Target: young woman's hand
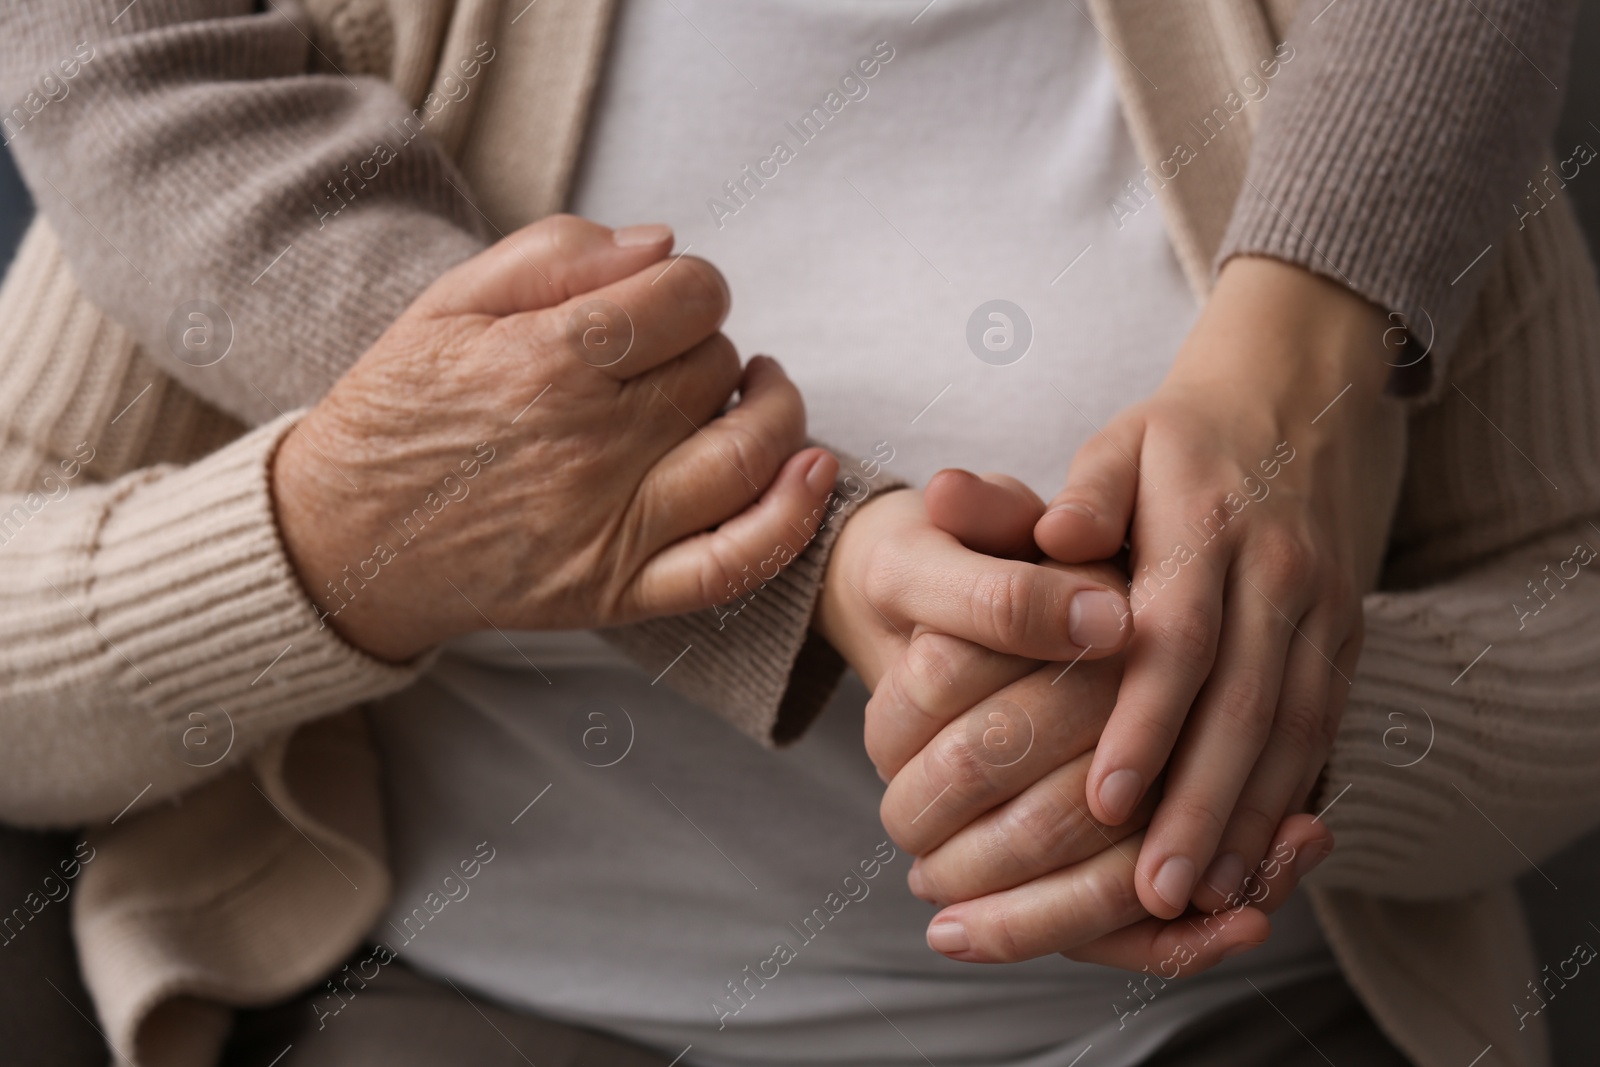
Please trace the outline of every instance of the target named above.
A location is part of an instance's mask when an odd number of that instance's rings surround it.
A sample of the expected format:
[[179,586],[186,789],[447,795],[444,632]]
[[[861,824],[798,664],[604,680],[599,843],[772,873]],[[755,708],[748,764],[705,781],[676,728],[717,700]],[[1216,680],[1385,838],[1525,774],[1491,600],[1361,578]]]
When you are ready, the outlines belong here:
[[[714,267],[690,256],[665,264],[673,236],[665,226],[612,229],[560,215],[529,226],[440,277],[378,340],[282,442],[273,461],[272,490],[282,536],[302,582],[343,637],[377,657],[402,661],[451,636],[492,626],[529,629],[589,628],[704,608],[731,599],[742,566],[766,556],[828,499],[838,463],[821,449],[806,449],[803,399],[775,361],[758,356],[742,369],[734,347],[717,331],[729,308],[728,288]],[[739,405],[719,415],[737,390]]]
[[[976,962],[1012,961],[1052,952],[1135,971],[1148,966],[1169,978],[1201,971],[1266,939],[1267,918],[1332,847],[1325,826],[1305,815],[1290,816],[1276,831],[1274,847],[1236,897],[1220,900],[1204,923],[1154,919],[1139,901],[1135,858],[1160,790],[1148,790],[1134,814],[1114,827],[1089,813],[1085,790],[1090,763],[1122,678],[1123,656],[1072,664],[1047,664],[994,652],[971,642],[925,630],[891,665],[866,708],[865,741],[869,755],[890,783],[880,810],[886,827],[897,844],[918,856],[907,880],[914,894],[945,909],[929,925],[929,944],[954,958]],[[1014,479],[943,470],[931,480],[923,496],[927,513],[939,527],[969,548],[1027,559],[1037,556],[1031,532],[1044,507],[1037,497]],[[1094,581],[1122,584],[1124,574],[1115,564],[1051,565]]]
[[1175,918],[1190,902],[1215,908],[1263,858],[1284,816],[1301,808],[1318,780],[1342,710],[1361,642],[1361,596],[1375,584],[1403,468],[1403,417],[1398,402],[1386,398],[1385,323],[1379,310],[1332,282],[1270,259],[1238,258],[1229,265],[1158,394],[1118,416],[1074,460],[1065,487],[1034,529],[1040,548],[1063,563],[1105,559],[1129,541],[1134,629],[1121,688],[1087,775],[1087,800],[1094,817],[1113,826],[1131,817],[1165,769],[1165,791],[1140,848],[1137,892],[1153,915]]
[[1119,580],[1111,583],[1014,559],[998,559],[967,547],[931,520],[919,491],[903,489],[885,493],[863,504],[840,531],[829,561],[813,625],[873,689],[890,665],[909,647],[912,661],[937,685],[959,684],[940,660],[940,637],[961,638],[1021,659],[1098,659],[1115,653],[1129,640],[1128,605]]

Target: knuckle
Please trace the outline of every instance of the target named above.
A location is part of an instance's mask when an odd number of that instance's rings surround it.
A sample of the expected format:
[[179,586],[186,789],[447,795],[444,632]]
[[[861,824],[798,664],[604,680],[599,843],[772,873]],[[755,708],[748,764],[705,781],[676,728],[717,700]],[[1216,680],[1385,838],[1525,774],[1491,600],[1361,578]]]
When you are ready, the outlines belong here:
[[991,776],[993,769],[971,738],[972,730],[946,729],[934,742],[935,779],[943,779],[958,797],[966,799],[983,798],[991,791]]
[[1049,791],[1031,789],[1005,807],[1001,818],[1001,833],[1009,849],[1017,859],[1028,865],[1049,865],[1070,853],[1089,830],[1081,812],[1062,803]]
[[889,673],[868,701],[864,726],[864,744],[868,756],[876,766],[891,773],[898,773],[907,757],[905,737],[909,733],[920,733],[917,727],[938,726],[938,717],[930,708],[930,698],[917,681],[909,677],[917,658],[908,654],[902,658]]
[[954,647],[957,639],[931,632],[924,632],[913,638],[902,660],[900,669],[895,672],[895,693],[907,710],[930,719],[936,718],[941,705],[940,696],[951,684],[950,679],[955,672]]
[[1037,598],[1033,585],[1014,570],[997,568],[985,572],[976,578],[972,593],[974,610],[1001,651],[1015,651],[1025,646],[1030,637]]
[[885,832],[897,848],[913,856],[918,856],[928,851],[927,847],[918,837],[914,826],[910,817],[899,813],[891,808],[888,793],[880,806],[879,816]]
[[679,299],[696,313],[719,323],[728,310],[730,303],[729,290],[721,272],[708,261],[696,256],[683,256],[670,279],[676,274],[674,290]]
[[1300,698],[1287,701],[1279,709],[1274,727],[1283,734],[1293,753],[1298,756],[1303,756],[1313,750],[1320,742],[1327,730],[1326,717],[1323,707],[1308,699]]
[[570,251],[588,232],[594,225],[570,213],[559,213],[548,217],[538,223],[542,237],[554,253],[562,253]]
[[1247,873],[1253,873],[1261,853],[1281,820],[1281,814],[1274,814],[1267,811],[1259,798],[1247,796],[1243,798],[1232,816],[1228,836],[1240,844],[1236,849],[1245,859]]
[[720,448],[739,472],[760,482],[765,480],[782,462],[779,445],[767,427],[756,421],[749,418],[725,421]]
[[1147,753],[1153,756],[1170,755],[1175,750],[1185,719],[1182,715],[1177,716],[1157,714],[1145,714],[1131,724],[1125,743],[1131,745],[1131,751]]
[[1189,842],[1200,840],[1219,841],[1225,828],[1224,817],[1217,812],[1217,806],[1207,798],[1189,793],[1183,793],[1165,798],[1163,805],[1169,807],[1171,822],[1175,828],[1174,839]]
[[925,895],[923,899],[941,903],[962,899],[950,894],[942,864],[936,860],[940,853],[936,851],[921,858],[920,876]]
[[[697,569],[698,603],[707,607],[729,603],[740,595],[733,579],[739,573],[736,565],[734,545],[723,537],[715,536],[704,541],[701,564]],[[656,547],[651,544],[646,546],[647,550]]]
[[1264,532],[1256,549],[1258,565],[1270,585],[1279,591],[1290,592],[1302,590],[1315,578],[1319,562],[1316,550],[1308,538],[1297,532],[1279,528]]
[[1024,934],[1028,924],[1014,903],[1008,900],[995,900],[993,906],[984,910],[982,921],[977,924],[974,933],[976,939],[983,947],[988,958],[998,962],[1012,963],[1022,961],[1030,957],[1023,947],[1025,940]]
[[[515,368],[527,364],[530,374],[547,369],[541,365],[553,355],[569,353],[579,342],[570,322],[568,313],[563,308],[551,308],[531,314],[502,318],[490,329],[500,343],[496,354],[507,367]],[[566,376],[573,375],[571,361],[564,360],[557,366]],[[531,352],[538,358],[537,362],[528,360],[524,353]]]
[[701,343],[708,363],[707,374],[715,381],[729,398],[739,386],[742,370],[737,348],[727,336],[719,331]]
[[1130,916],[1143,916],[1145,912],[1138,896],[1135,880],[1141,876],[1125,867],[1118,865],[1112,868],[1100,868],[1087,875],[1080,889],[1085,911],[1101,917],[1108,917],[1119,921]]
[[1198,606],[1185,605],[1172,608],[1146,622],[1146,632],[1162,654],[1167,657],[1201,667],[1208,665],[1213,651],[1216,628],[1211,614]]
[[1224,734],[1239,743],[1259,746],[1264,743],[1273,719],[1274,692],[1271,681],[1259,668],[1244,667],[1233,670],[1218,696],[1214,711]]

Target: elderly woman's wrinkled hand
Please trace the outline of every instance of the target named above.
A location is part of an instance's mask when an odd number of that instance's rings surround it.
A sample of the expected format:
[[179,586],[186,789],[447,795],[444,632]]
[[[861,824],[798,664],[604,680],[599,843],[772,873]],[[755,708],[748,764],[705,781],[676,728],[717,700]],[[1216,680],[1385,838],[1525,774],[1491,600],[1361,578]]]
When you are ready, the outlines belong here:
[[[527,629],[589,628],[704,608],[731,598],[741,567],[761,557],[827,501],[838,463],[822,449],[803,449],[806,413],[799,393],[774,360],[758,357],[742,368],[733,346],[718,330],[729,308],[729,291],[716,268],[691,256],[664,263],[673,242],[667,227],[610,228],[560,215],[534,224],[451,270],[426,290],[284,439],[274,459],[272,486],[280,529],[304,586],[328,610],[325,619],[356,646],[387,660],[403,661],[452,636],[492,626]],[[722,413],[736,390],[740,403]]]

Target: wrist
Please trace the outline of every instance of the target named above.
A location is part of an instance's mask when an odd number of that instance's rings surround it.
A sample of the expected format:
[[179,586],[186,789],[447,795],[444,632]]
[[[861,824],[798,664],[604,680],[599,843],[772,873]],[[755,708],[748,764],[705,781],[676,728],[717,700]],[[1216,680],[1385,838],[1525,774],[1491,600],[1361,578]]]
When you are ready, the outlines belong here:
[[1335,402],[1369,413],[1379,408],[1393,368],[1391,352],[1384,346],[1389,323],[1381,309],[1347,287],[1295,265],[1265,257],[1239,255],[1226,263],[1203,313],[1175,361],[1171,377],[1180,380],[1205,380],[1236,393],[1241,383],[1272,407],[1281,421],[1305,424]]
[[406,576],[381,574],[394,568],[373,560],[374,546],[382,540],[362,494],[358,495],[322,449],[307,437],[309,417],[283,437],[270,461],[269,488],[279,532],[288,560],[322,622],[353,647],[379,660],[395,663],[408,662],[450,635],[433,630],[442,613],[405,603],[406,590],[413,584]]
[[873,540],[874,519],[886,500],[895,500],[905,493],[900,488],[867,499],[851,514],[839,531],[823,574],[823,579],[812,621],[812,630],[833,646],[871,690],[888,667],[883,638],[890,628],[889,621],[869,598],[870,582],[865,575],[871,570],[867,555]]

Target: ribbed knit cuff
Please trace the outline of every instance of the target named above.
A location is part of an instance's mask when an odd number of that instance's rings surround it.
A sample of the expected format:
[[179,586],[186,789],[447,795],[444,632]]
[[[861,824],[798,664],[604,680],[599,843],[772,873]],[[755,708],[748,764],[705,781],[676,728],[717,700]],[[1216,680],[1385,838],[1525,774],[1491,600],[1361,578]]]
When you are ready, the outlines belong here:
[[[1595,826],[1600,770],[1600,600],[1579,568],[1575,545],[1600,541],[1584,521],[1499,557],[1490,564],[1421,590],[1368,596],[1365,605],[1366,642],[1315,808],[1335,835],[1336,848],[1310,879],[1312,885],[1411,900],[1459,896],[1507,883]],[[1543,578],[1537,599],[1530,578]],[[1558,577],[1564,568],[1577,576],[1573,581]]]
[[323,624],[298,579],[279,536],[269,486],[269,466],[278,443],[293,427],[299,413],[288,414],[187,467],[140,472],[118,483],[76,592],[66,589],[114,653],[119,679],[136,701],[162,722],[180,720],[192,711],[225,711],[239,733],[261,735],[397,690],[415,678],[420,665],[392,666],[361,653]]
[[1531,181],[1538,181],[1559,105],[1575,4],[1498,0],[1462,5],[1446,0],[1344,0],[1339,5],[1304,4],[1287,37],[1296,50],[1265,103],[1246,178],[1215,264],[1241,254],[1271,255],[1342,283],[1400,318],[1412,339],[1409,353],[1392,357],[1397,365],[1418,361],[1412,373],[1397,372],[1394,385],[1429,400],[1438,394],[1449,358],[1496,247],[1507,230],[1548,220],[1518,219]]
[[809,542],[782,546],[797,556],[773,578],[765,579],[760,573],[784,557],[777,545],[770,560],[753,562],[745,571],[738,598],[718,608],[599,631],[603,637],[651,672],[661,671],[660,680],[670,688],[721,716],[745,734],[768,746],[798,740],[830,699],[846,668],[843,657],[809,629],[833,546],[845,522],[866,500],[904,484],[887,478],[871,479],[843,472]]

